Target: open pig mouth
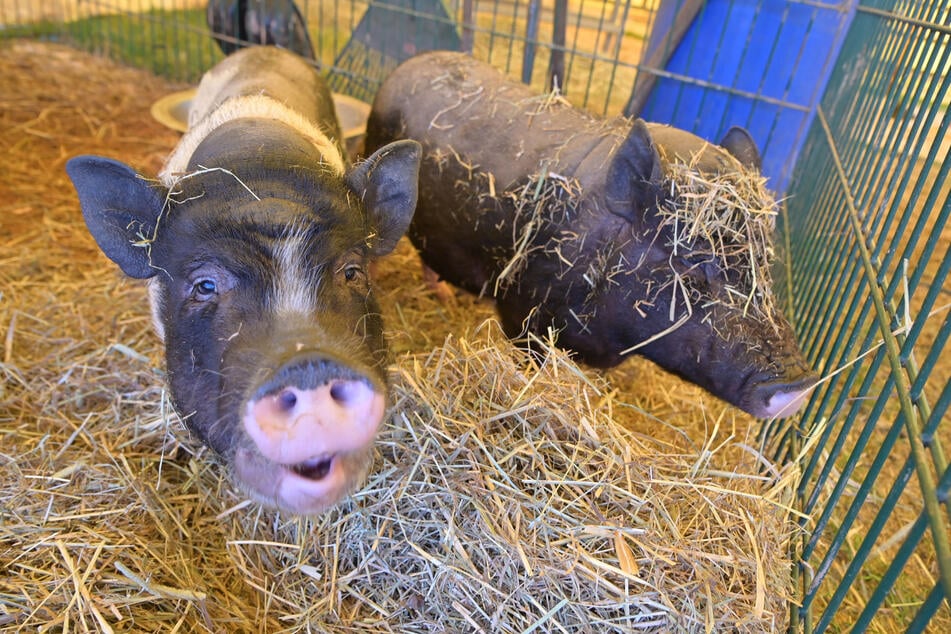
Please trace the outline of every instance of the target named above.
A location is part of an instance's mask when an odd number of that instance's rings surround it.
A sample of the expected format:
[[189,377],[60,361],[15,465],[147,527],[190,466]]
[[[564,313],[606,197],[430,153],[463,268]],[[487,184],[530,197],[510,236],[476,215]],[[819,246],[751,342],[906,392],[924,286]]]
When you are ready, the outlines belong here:
[[240,448],[235,455],[233,465],[236,482],[254,499],[266,505],[297,514],[309,515],[321,513],[337,503],[359,485],[369,468],[372,454],[371,450],[344,454],[323,455],[292,464],[283,464],[271,461],[252,448]]
[[288,467],[291,471],[304,478],[310,480],[321,480],[327,476],[331,469],[334,457],[332,456],[323,456],[309,459]]

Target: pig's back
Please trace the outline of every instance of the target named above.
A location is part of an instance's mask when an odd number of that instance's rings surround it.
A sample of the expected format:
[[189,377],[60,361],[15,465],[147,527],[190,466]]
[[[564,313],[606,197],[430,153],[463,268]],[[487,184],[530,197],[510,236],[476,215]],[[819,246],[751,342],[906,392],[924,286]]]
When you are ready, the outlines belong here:
[[[523,199],[532,195],[540,181],[565,183],[575,191],[577,205],[586,191],[602,190],[609,156],[631,125],[625,120],[605,121],[573,108],[559,97],[535,94],[530,87],[510,80],[489,65],[457,52],[435,52],[417,56],[397,67],[378,92],[367,128],[367,151],[373,151],[394,140],[410,138],[423,144],[423,157],[419,174],[420,190],[415,215],[408,234],[425,262],[448,282],[475,293],[497,295],[497,280],[515,256],[514,237],[519,235],[536,205]],[[548,240],[546,232],[558,231],[558,222],[545,222],[532,238],[541,244]],[[530,267],[541,259],[532,257]]]
[[252,46],[233,53],[203,76],[189,114],[189,121],[192,125],[217,109],[227,100],[240,97],[262,95],[272,98],[308,119],[330,127],[324,131],[336,139],[340,134],[331,93],[317,71],[304,59],[289,51],[271,46]]
[[562,98],[535,94],[530,87],[510,80],[497,70],[462,53],[440,51],[420,55],[405,62],[387,78],[377,95],[368,129],[368,149],[399,138],[412,138],[421,142],[426,152],[448,152],[480,171],[492,174],[496,185],[503,188],[543,169],[571,174],[600,139],[591,131],[604,129],[604,122],[570,106]]

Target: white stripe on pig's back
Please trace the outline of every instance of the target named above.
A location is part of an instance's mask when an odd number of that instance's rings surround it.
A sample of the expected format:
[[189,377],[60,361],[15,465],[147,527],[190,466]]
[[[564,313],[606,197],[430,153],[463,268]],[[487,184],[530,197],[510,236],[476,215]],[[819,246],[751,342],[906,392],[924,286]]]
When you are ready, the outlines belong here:
[[189,107],[188,118],[188,128],[192,128],[209,114],[214,107],[226,85],[232,82],[241,68],[238,64],[229,64],[221,63],[204,74],[194,97]]
[[[159,176],[163,185],[170,188],[186,172],[190,158],[201,142],[214,130],[225,123],[241,118],[255,118],[278,121],[292,128],[312,143],[320,154],[323,162],[336,174],[341,175],[345,172],[345,161],[336,143],[315,124],[302,115],[276,100],[264,95],[251,95],[228,99],[189,128],[168,158]],[[218,93],[210,92],[212,96]]]

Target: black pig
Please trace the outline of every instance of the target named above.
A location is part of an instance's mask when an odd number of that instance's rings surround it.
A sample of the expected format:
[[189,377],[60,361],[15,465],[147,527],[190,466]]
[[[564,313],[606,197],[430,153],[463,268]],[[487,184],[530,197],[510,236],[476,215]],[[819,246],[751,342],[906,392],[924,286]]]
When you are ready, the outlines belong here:
[[[679,129],[622,118],[606,122],[569,106],[556,95],[540,96],[483,63],[459,53],[434,52],[406,61],[386,80],[376,98],[368,126],[368,150],[399,139],[414,139],[423,145],[418,207],[408,234],[425,263],[443,279],[466,290],[494,297],[505,332],[512,337],[558,331],[558,343],[592,366],[611,367],[635,351],[757,417],[787,416],[799,408],[815,380],[803,359],[788,323],[773,306],[768,281],[769,234],[775,202],[763,192],[758,151],[746,131],[734,127],[718,147]],[[723,194],[756,207],[751,213],[723,209],[720,197],[705,206],[689,183],[703,177],[721,183]],[[692,210],[702,207],[711,219],[741,215],[748,224],[713,228]],[[757,193],[750,202],[741,181]]]
[[132,278],[149,278],[154,321],[164,340],[171,395],[188,426],[231,465],[236,481],[257,500],[294,513],[318,513],[338,501],[362,481],[371,460],[373,440],[387,405],[386,352],[380,314],[366,273],[368,259],[391,251],[410,223],[415,204],[420,147],[410,140],[387,145],[352,169],[346,162],[330,92],[312,66],[294,54],[271,47],[255,47],[233,53],[204,76],[191,108],[189,128],[168,160],[158,182],[146,180],[121,162],[94,156],[75,157],[67,163],[89,229],[101,249]]

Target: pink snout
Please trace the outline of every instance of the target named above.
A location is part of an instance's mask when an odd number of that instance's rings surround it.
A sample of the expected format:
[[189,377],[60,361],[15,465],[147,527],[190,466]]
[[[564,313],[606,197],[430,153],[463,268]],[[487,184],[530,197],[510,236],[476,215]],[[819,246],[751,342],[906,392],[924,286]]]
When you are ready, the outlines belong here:
[[768,419],[789,417],[795,415],[806,403],[817,381],[814,377],[810,376],[804,379],[791,383],[775,385],[767,384],[758,387],[754,392],[754,402],[758,404],[751,409],[751,413],[760,418]]
[[384,416],[386,398],[366,381],[355,379],[336,379],[310,389],[289,386],[248,402],[243,419],[244,428],[256,447],[256,452],[240,448],[234,458],[237,477],[256,497],[286,510],[306,514],[319,512],[336,503],[362,480],[368,467],[374,438]]

